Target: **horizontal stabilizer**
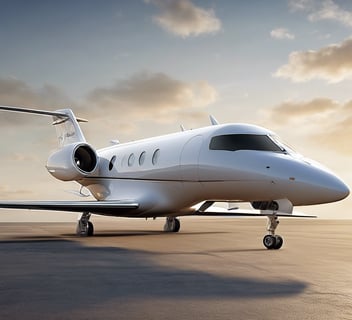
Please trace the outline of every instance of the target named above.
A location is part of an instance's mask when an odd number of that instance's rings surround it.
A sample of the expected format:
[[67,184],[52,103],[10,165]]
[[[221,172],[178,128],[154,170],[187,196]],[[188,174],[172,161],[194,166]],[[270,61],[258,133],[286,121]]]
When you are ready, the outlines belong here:
[[[32,109],[19,107],[9,106],[0,106],[0,110],[15,112],[19,112],[26,113],[42,115],[50,116],[54,116],[60,118],[64,118],[68,119],[69,117],[69,115],[65,113],[56,111],[51,111]],[[80,118],[76,118],[77,122],[88,122],[88,120]]]

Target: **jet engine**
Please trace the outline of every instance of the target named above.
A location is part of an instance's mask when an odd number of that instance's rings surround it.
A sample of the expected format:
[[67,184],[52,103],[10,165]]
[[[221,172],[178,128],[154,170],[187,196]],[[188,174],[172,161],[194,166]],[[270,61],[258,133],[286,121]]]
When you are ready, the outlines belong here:
[[79,180],[89,175],[93,175],[97,173],[98,169],[98,157],[94,149],[89,145],[85,143],[74,143],[65,146],[51,154],[48,159],[46,167],[49,172],[56,178],[60,180],[66,181]]

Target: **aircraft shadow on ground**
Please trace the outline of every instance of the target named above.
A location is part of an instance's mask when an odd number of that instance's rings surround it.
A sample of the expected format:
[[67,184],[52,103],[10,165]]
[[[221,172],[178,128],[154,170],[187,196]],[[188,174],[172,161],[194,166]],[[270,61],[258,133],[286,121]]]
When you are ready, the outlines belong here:
[[239,298],[243,299],[260,298],[271,298],[298,295],[306,289],[307,284],[296,280],[276,281],[260,280],[251,278],[220,276],[200,271],[180,269],[160,266],[152,262],[149,253],[110,247],[94,247],[82,246],[79,242],[60,239],[37,239],[0,241],[0,308],[14,308],[20,306],[34,310],[43,306],[48,310],[58,311],[64,306],[66,310],[75,309],[79,305],[89,304],[94,305],[117,299],[169,298],[173,299],[190,298]]
[[[116,231],[117,230],[111,231],[107,230],[107,231],[96,233],[94,235],[95,238],[112,237],[119,237],[140,236],[153,236],[158,235],[156,236],[175,235],[185,236],[192,235],[190,236],[199,235],[220,234],[230,233],[229,232],[225,232],[221,231],[221,232],[216,231],[204,232],[181,232],[177,234],[173,233],[167,233],[163,231],[152,231],[132,230],[120,231],[122,230]],[[76,235],[74,234],[66,234],[63,236],[72,236],[76,237]]]

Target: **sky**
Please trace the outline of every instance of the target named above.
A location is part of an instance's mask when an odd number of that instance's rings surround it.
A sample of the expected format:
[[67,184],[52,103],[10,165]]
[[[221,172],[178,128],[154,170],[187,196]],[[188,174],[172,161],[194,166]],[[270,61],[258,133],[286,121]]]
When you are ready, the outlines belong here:
[[[81,126],[88,141],[97,148],[107,146],[113,138],[124,142],[178,131],[181,124],[188,128],[196,128],[210,124],[208,114],[215,116],[220,123],[241,122],[257,124],[273,130],[300,153],[325,165],[352,187],[352,170],[350,166],[352,129],[352,0],[268,0],[264,1],[208,0],[164,0],[98,1],[88,0],[62,1],[34,0],[0,0],[0,104],[54,110],[69,107],[80,117],[90,120]],[[57,181],[48,174],[45,168],[46,159],[56,145],[56,135],[49,118],[0,112],[1,149],[0,186],[1,199],[78,199],[69,191],[78,190],[77,184]],[[351,202],[350,198],[338,203],[311,207],[298,208],[301,211],[317,214],[321,217],[352,218]]]

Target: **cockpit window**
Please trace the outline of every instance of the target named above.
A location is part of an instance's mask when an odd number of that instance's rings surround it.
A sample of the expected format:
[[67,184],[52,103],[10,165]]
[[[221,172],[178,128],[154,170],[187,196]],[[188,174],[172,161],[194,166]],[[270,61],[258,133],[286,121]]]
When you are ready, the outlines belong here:
[[283,141],[276,135],[269,135],[270,139],[272,139],[274,142],[276,144],[285,152],[292,155],[294,154],[299,155],[290,145]]
[[209,146],[210,150],[225,150],[229,151],[246,150],[268,151],[275,152],[286,152],[282,148],[266,135],[244,134],[231,134],[227,135],[216,136],[212,138]]

